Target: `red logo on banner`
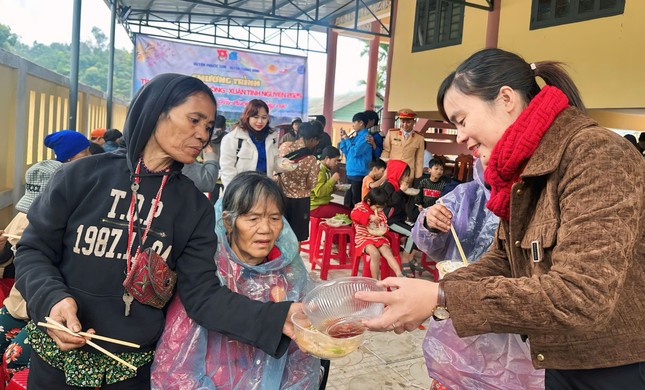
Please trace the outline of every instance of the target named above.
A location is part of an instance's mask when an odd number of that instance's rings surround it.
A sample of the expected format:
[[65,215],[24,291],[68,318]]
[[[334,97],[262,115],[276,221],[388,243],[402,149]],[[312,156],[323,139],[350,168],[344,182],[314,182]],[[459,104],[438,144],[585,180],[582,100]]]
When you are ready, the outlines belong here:
[[229,57],[228,56],[227,50],[219,49],[217,51],[219,60],[225,60]]

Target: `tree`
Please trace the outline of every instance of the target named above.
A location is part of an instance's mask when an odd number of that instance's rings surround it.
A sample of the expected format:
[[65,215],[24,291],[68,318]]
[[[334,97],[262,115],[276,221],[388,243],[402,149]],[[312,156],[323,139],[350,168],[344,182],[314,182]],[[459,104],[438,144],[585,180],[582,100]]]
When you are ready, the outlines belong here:
[[16,34],[12,33],[10,27],[5,25],[0,24],[0,47],[7,50],[16,44],[18,38]]
[[[63,43],[54,43],[47,45],[34,41],[31,46],[21,43],[16,35],[12,33],[8,26],[0,24],[0,46],[41,66],[65,76],[69,76],[71,65],[71,45]],[[93,40],[85,41],[80,43],[79,65],[79,82],[105,92],[107,88],[107,76],[109,53],[106,35],[97,27],[92,27]],[[132,77],[132,63],[133,53],[122,49],[116,49],[115,54],[114,77],[114,95],[126,100],[130,100]]]
[[[386,81],[387,67],[387,59],[389,44],[385,43],[379,43],[378,58],[378,62],[376,80],[376,88],[379,93],[384,93],[387,80]],[[361,58],[369,54],[370,41],[365,41],[364,43],[365,45],[360,54]],[[356,85],[366,85],[367,81],[363,79],[358,81]]]
[[96,48],[102,50],[109,50],[107,47],[107,37],[100,28],[94,26],[91,31],[94,38],[96,44]]

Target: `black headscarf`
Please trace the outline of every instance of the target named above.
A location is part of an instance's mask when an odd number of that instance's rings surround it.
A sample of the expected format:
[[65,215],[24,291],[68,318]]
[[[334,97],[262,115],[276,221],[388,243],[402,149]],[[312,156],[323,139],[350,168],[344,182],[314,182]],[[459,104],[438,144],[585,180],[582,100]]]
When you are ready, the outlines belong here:
[[202,92],[206,93],[212,96],[211,90],[199,80],[190,76],[168,73],[159,75],[143,85],[134,97],[130,105],[127,115],[124,127],[124,137],[127,148],[127,162],[130,172],[134,173],[138,159],[155,129],[159,118],[165,109],[168,109],[168,100],[173,94],[175,88],[182,82],[192,79],[201,84],[193,93]]

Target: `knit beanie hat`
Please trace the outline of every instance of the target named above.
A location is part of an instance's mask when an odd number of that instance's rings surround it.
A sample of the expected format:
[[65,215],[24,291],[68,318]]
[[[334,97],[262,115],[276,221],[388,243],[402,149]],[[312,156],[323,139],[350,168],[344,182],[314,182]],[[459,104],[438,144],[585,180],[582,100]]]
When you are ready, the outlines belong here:
[[110,129],[105,132],[105,133],[103,137],[106,142],[114,141],[112,142],[114,142],[123,136],[123,134],[117,129]]
[[57,161],[64,162],[68,160],[77,154],[90,146],[90,141],[82,134],[73,130],[62,130],[45,136],[44,142],[45,146],[54,150]]
[[26,182],[25,189],[25,193],[18,202],[15,207],[19,212],[27,213],[32,203],[38,195],[42,193],[53,174],[62,166],[62,163],[54,160],[44,160],[33,165],[28,169],[25,176]]

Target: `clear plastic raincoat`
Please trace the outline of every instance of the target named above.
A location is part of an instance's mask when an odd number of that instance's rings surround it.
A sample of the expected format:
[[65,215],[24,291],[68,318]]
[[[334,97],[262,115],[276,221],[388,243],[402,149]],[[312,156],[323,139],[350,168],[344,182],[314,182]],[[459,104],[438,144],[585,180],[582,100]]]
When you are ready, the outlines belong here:
[[[463,249],[469,262],[473,262],[486,252],[492,242],[500,219],[485,207],[491,192],[485,187],[483,169],[479,159],[475,162],[474,175],[474,180],[459,185],[452,191],[441,198],[444,204],[453,214],[452,223],[459,238]],[[419,250],[423,251],[431,259],[435,261],[450,260],[457,260],[461,258],[453,238],[450,232],[432,232],[423,227],[427,210],[425,208],[419,215],[412,231],[412,237]]]
[[[288,352],[278,360],[254,347],[229,338],[219,333],[205,329],[189,318],[177,294],[168,308],[165,329],[157,347],[151,373],[152,389],[234,389],[238,390],[317,389],[320,372],[320,360],[312,357],[299,350],[295,343],[291,343]],[[215,258],[221,283],[233,291],[261,301],[300,300],[311,287],[311,282],[301,258],[297,239],[286,221],[276,243],[279,252],[271,251],[278,256],[262,264],[253,266],[241,262],[232,251],[226,238],[226,232],[221,219],[221,201],[216,204],[216,231],[218,238],[218,248]]]

